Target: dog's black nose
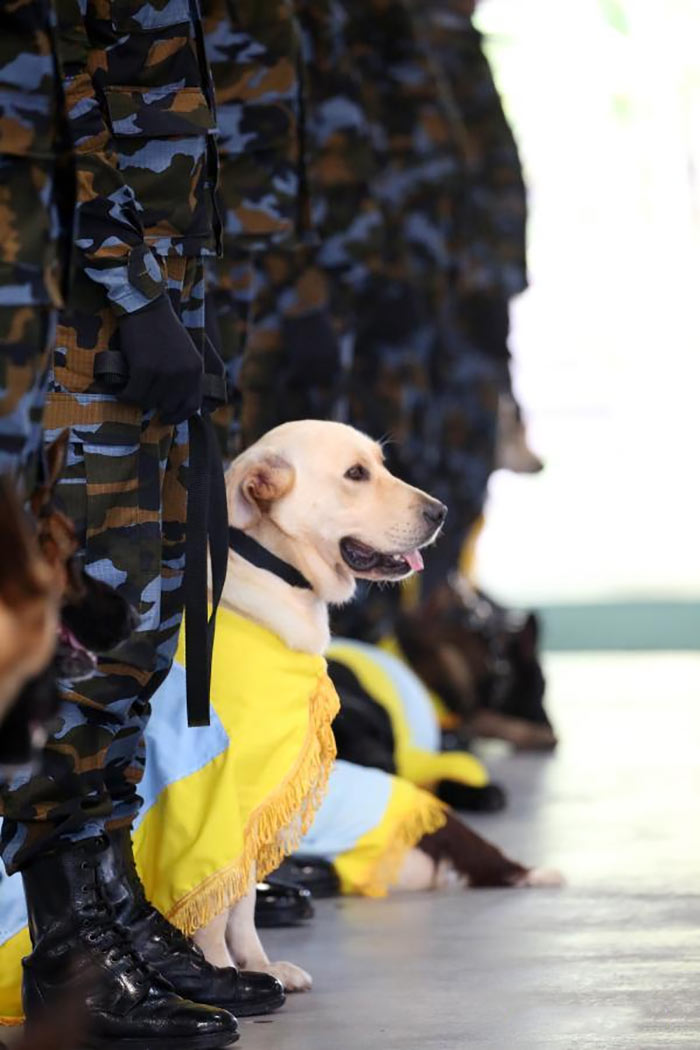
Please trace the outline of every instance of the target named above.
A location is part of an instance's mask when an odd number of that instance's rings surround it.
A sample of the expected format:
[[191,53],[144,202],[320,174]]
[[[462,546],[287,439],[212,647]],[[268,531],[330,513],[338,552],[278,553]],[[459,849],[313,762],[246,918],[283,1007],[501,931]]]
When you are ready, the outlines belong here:
[[423,515],[426,521],[430,524],[436,526],[440,525],[444,522],[447,515],[448,509],[446,505],[434,499],[430,504],[423,509]]

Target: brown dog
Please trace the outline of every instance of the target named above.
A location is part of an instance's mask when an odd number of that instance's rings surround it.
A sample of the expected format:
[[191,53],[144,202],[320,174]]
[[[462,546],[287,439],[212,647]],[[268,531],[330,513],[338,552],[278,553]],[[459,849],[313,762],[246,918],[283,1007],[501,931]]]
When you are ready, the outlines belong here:
[[534,617],[510,613],[477,592],[462,595],[456,587],[445,582],[419,608],[401,613],[395,630],[402,651],[413,668],[429,688],[439,695],[454,716],[458,734],[466,740],[478,737],[500,739],[521,750],[550,750],[556,746],[557,739],[543,707],[544,681],[537,657],[537,626]]
[[19,505],[13,488],[6,479],[0,479],[0,720],[1,721],[27,681],[40,673],[51,660],[55,646],[62,590],[56,574],[42,555],[25,513]]
[[93,672],[95,664],[93,653],[107,651],[126,639],[136,624],[136,615],[127,602],[110,587],[86,574],[77,555],[79,543],[72,521],[55,505],[54,490],[64,465],[68,436],[65,431],[45,453],[45,477],[30,499],[31,517],[22,510],[9,483],[0,485],[0,705],[0,765],[15,765],[30,761],[33,751],[44,743],[44,724],[52,717],[58,702],[55,681],[57,675],[77,679]]

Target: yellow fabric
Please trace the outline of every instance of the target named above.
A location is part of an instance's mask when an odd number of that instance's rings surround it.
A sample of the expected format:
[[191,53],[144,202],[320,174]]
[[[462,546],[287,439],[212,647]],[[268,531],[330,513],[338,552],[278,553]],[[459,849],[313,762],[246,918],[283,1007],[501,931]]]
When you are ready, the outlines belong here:
[[395,742],[395,758],[397,771],[400,776],[421,787],[429,787],[443,779],[452,779],[474,787],[482,787],[489,783],[489,775],[483,764],[468,752],[433,752],[414,746],[411,741],[411,731],[398,689],[384,668],[374,661],[368,651],[340,642],[332,642],[328,652],[328,657],[342,663],[353,671],[363,687],[386,711],[391,721]]
[[[233,798],[235,794],[234,770],[227,751],[200,770],[166,787],[133,834],[134,854],[148,896],[155,906],[189,932],[197,927],[180,921],[180,910],[190,919],[188,909],[181,909],[181,903],[189,901],[193,892],[199,897],[206,897],[208,905],[221,911],[227,905],[220,895],[221,881],[218,868],[228,858],[239,858],[243,852],[243,833],[236,805],[211,805],[211,799]],[[21,1001],[21,959],[32,951],[27,927],[0,947],[0,1024],[21,1024],[23,1020]],[[212,876],[212,865],[218,866]],[[218,913],[212,909],[211,917]]]
[[471,584],[475,586],[477,546],[485,525],[485,518],[482,513],[474,523],[461,549],[459,564],[459,568],[460,574]]
[[415,573],[400,584],[400,608],[406,612],[415,610],[420,605],[421,595],[421,588],[422,582],[419,574]]
[[[246,893],[252,864],[262,879],[296,848],[309,828],[326,788],[336,751],[331,725],[339,707],[337,695],[327,673],[324,657],[292,651],[277,635],[226,608],[218,611],[211,691],[212,702],[232,744],[226,753],[227,776],[201,788],[200,803],[223,826],[226,821],[234,823],[239,849],[231,852],[231,832],[220,841],[217,834],[206,835],[201,855],[196,852],[200,843],[185,839],[184,868],[196,861],[210,874],[169,908],[170,919],[187,932],[202,926]],[[182,805],[176,798],[170,804],[168,787],[161,799],[161,806],[180,812]],[[161,812],[159,826],[166,837],[169,833],[170,819]],[[184,647],[182,639],[178,657],[182,657]]]
[[[200,770],[166,786],[133,835],[135,857],[149,899],[187,934],[206,924],[248,892],[252,863],[262,879],[296,848],[308,830],[325,790],[336,752],[331,724],[340,706],[323,658],[291,651],[276,635],[225,608],[218,612],[212,679],[212,704],[229,736],[230,746]],[[32,950],[26,928],[0,947],[0,1024],[21,1024],[21,958]]]
[[359,894],[370,897],[384,897],[397,880],[406,855],[424,836],[437,830],[445,824],[444,807],[429,793],[398,777],[392,777],[392,789],[389,802],[380,823],[359,839],[351,849],[335,857],[333,862],[341,882],[341,891],[345,894]]
[[24,1021],[21,999],[21,959],[30,953],[31,947],[28,929],[26,927],[0,947],[0,1025],[9,1026],[20,1025]]
[[[460,723],[459,717],[452,712],[436,692],[423,683],[430,698],[437,717],[440,728],[445,729],[456,729]],[[407,664],[406,657],[397,640],[394,636],[385,636],[379,643],[380,647],[402,661]]]

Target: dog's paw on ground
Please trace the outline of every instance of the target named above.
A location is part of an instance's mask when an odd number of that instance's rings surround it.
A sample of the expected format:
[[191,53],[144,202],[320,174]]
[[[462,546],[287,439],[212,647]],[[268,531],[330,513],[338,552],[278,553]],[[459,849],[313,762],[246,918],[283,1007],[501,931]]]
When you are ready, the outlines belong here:
[[305,970],[291,963],[282,961],[271,964],[265,967],[265,971],[278,979],[282,984],[286,992],[292,993],[301,992],[305,992],[311,990],[313,983],[313,978]]
[[551,868],[532,868],[518,881],[517,886],[543,888],[552,887],[559,887],[565,885],[565,879],[562,873],[555,869]]

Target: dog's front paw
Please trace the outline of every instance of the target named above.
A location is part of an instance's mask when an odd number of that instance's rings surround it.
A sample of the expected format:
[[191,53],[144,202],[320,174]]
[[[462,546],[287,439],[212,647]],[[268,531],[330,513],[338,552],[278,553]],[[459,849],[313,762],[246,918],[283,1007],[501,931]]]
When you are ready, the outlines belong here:
[[527,887],[545,888],[550,887],[559,887],[565,884],[564,876],[558,870],[549,868],[532,868],[516,882],[518,886]]
[[282,961],[271,964],[265,967],[265,971],[269,974],[277,978],[282,984],[286,992],[292,993],[301,992],[305,992],[311,990],[313,983],[313,978],[305,970],[291,963]]

